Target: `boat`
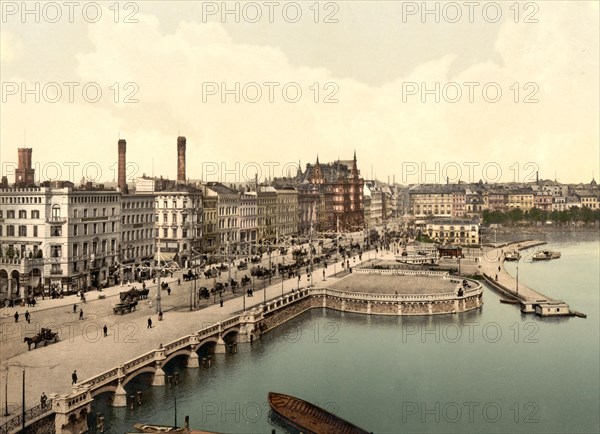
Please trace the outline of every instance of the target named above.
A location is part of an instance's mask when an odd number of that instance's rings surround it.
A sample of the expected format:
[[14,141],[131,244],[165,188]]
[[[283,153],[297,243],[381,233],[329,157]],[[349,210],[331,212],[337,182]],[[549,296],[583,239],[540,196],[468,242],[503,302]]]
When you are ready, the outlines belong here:
[[161,425],[145,424],[137,423],[133,425],[139,432],[144,433],[159,433],[182,434],[186,434],[190,433],[190,429],[186,428]]
[[268,401],[273,413],[277,415],[283,422],[305,434],[369,434],[368,432],[337,416],[315,405],[301,399],[288,395],[273,392],[269,392],[268,397]]
[[521,254],[518,251],[514,250],[512,251],[508,251],[505,255],[504,259],[507,261],[517,261],[521,258]]
[[532,256],[532,260],[535,261],[546,260],[557,259],[561,257],[561,253],[556,251],[538,251]]

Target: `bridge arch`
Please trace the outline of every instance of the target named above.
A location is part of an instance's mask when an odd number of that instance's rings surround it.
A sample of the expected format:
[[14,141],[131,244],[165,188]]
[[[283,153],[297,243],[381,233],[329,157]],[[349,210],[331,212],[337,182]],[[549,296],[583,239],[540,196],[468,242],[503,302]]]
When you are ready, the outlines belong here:
[[91,392],[91,397],[94,398],[104,393],[112,393],[116,392],[117,389],[117,385],[112,383],[103,386]]
[[162,365],[164,366],[170,361],[175,358],[179,356],[187,356],[189,357],[192,353],[191,347],[187,347],[185,348],[177,351],[169,355],[162,361]]
[[152,364],[136,370],[126,376],[122,383],[123,387],[132,380],[142,374],[147,373],[155,374],[156,370],[156,367]]

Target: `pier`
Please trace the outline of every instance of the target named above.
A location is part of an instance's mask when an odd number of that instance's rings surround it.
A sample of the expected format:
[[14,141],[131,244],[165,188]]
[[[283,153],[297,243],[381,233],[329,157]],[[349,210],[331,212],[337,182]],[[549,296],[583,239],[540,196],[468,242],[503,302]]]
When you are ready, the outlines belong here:
[[485,255],[481,260],[481,272],[486,282],[495,289],[501,292],[516,304],[520,304],[522,313],[534,313],[542,317],[555,316],[582,316],[579,312],[572,311],[567,303],[561,300],[551,298],[519,282],[504,269],[504,260],[506,252],[513,250],[517,250],[521,251],[546,244],[545,242],[537,240],[527,240],[508,244],[487,251]]

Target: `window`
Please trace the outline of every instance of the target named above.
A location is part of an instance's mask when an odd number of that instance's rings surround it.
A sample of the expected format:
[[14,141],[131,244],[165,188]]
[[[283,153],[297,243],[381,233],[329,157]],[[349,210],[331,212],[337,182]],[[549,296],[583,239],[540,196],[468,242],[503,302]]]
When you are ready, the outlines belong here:
[[96,217],[97,215],[97,210],[95,207],[93,210],[93,217]]
[[106,229],[107,228],[106,223],[103,223],[102,226],[102,233],[106,233],[107,232]]
[[15,232],[14,231],[14,226],[12,225],[8,225],[7,228],[7,236],[14,236]]
[[61,236],[62,234],[62,227],[60,226],[51,226],[51,236],[55,237],[56,236]]
[[58,205],[54,205],[52,208],[52,218],[55,219],[60,218],[60,208]]
[[2,236],[2,227],[0,224],[0,236]]
[[[0,218],[3,218],[3,212],[4,211],[0,210]],[[3,200],[2,203],[4,202]]]
[[84,218],[87,218],[88,216],[88,210],[87,208],[83,210],[84,216]]
[[97,225],[95,222],[93,225],[93,234],[97,234]]
[[58,245],[60,246],[51,246],[51,257],[54,258],[58,258],[62,256],[62,249],[61,251],[62,246]]
[[[163,238],[167,238],[168,236],[168,230],[169,229],[165,228],[163,230]],[[13,231],[14,233],[14,229],[13,227]]]
[[88,233],[88,224],[84,224],[83,226],[84,230],[84,235],[87,235]]
[[79,248],[77,247],[80,246],[76,243],[74,243],[73,246],[73,256],[78,256],[79,252]]
[[24,225],[20,225],[19,228],[19,236],[22,237],[26,237],[27,235],[27,226]]
[[173,238],[177,238],[177,230],[178,229],[174,228],[172,230],[172,236]]
[[7,213],[7,218],[15,218],[15,211],[13,210],[8,210]]
[[187,238],[188,234],[188,233],[187,229],[183,229],[182,233],[182,237],[185,238]]
[[89,243],[85,242],[83,244],[83,255],[87,255],[88,253],[88,244]]
[[111,231],[114,232],[115,232],[116,224],[115,222],[112,222],[111,227],[112,228]]
[[73,216],[74,218],[78,218],[78,209],[74,209],[73,212]]
[[18,214],[20,219],[24,219],[26,218],[26,214],[27,214],[26,210],[19,210],[19,214]]

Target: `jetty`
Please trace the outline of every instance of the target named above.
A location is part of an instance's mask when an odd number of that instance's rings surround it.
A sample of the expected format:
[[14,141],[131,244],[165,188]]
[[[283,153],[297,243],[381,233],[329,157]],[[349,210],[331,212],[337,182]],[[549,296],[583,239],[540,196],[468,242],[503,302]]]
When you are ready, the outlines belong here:
[[[527,240],[503,245],[487,251],[485,255],[480,262],[481,267],[480,270],[486,282],[492,287],[500,292],[515,304],[520,304],[522,313],[534,313],[542,317],[557,316],[575,316],[584,317],[581,313],[572,311],[569,306],[565,301],[551,298],[519,282],[504,269],[505,254],[510,251],[518,250],[520,251],[546,244],[544,241],[534,240]],[[506,299],[500,302],[509,303]]]

